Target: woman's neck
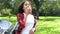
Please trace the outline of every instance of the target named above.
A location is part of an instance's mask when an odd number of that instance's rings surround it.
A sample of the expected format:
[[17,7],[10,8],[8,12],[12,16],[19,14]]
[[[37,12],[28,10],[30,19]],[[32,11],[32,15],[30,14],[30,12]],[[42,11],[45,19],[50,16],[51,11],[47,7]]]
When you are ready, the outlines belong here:
[[24,22],[26,22],[26,19],[28,14],[24,13],[23,12],[24,16]]
[[26,12],[22,13],[27,16],[29,13],[24,13]]

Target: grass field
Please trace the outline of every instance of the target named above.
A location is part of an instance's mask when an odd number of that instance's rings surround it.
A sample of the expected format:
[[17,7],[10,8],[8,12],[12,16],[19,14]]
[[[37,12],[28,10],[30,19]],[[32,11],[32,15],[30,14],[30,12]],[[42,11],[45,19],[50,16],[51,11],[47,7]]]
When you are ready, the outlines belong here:
[[[38,21],[37,19],[36,30],[35,34],[60,34],[60,17],[54,17],[50,16],[44,17],[45,16],[40,16],[39,19]],[[13,25],[16,21],[16,17],[9,17],[11,18],[5,17],[0,17],[1,18],[3,19],[1,20],[7,20],[11,22],[12,24]]]
[[35,34],[60,34],[60,17],[38,17],[40,18],[37,22],[36,26],[36,30]]

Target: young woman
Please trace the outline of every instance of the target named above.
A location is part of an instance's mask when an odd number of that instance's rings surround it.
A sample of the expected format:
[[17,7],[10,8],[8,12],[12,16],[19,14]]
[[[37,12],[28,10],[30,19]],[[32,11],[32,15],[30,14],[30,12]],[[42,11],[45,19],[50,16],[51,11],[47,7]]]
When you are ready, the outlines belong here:
[[19,5],[18,9],[17,20],[19,25],[15,34],[34,34],[34,32],[36,28],[36,18],[33,14],[32,16],[32,9],[31,5],[29,1],[25,1],[20,5]]

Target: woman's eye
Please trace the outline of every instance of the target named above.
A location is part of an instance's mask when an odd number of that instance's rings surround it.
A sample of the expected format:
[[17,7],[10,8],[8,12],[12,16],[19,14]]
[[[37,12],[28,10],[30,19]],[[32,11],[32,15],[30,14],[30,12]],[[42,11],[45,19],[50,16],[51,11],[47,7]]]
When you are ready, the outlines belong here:
[[25,6],[26,6],[31,4],[25,4]]

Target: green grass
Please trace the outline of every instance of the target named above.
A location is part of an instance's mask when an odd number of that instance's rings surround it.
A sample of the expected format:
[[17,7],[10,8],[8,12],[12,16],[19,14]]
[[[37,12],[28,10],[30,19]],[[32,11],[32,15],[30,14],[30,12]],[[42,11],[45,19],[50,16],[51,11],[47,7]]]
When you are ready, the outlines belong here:
[[36,30],[35,34],[60,34],[60,17],[39,17],[39,20],[37,20],[36,29]]
[[[54,17],[50,16],[44,17],[45,16],[40,16],[39,19],[38,21],[37,19],[36,30],[35,34],[60,34],[60,17]],[[1,20],[7,20],[11,22],[12,24],[13,26],[16,21],[16,17],[9,17],[11,18],[5,17],[0,17],[1,18],[3,19]]]

